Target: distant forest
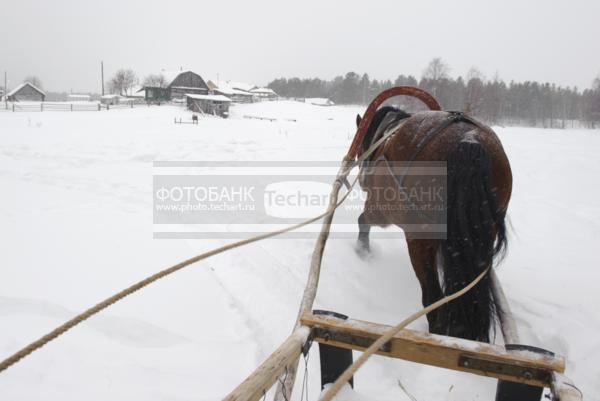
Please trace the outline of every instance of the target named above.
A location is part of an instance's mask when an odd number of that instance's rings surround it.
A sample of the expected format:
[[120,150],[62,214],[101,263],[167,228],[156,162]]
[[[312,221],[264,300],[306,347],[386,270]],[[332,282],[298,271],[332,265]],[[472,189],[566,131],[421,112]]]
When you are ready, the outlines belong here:
[[[592,84],[592,88],[581,91],[577,88],[563,87],[548,83],[530,82],[505,82],[497,77],[487,80],[479,70],[472,68],[465,77],[450,78],[449,67],[443,60],[437,58],[432,60],[424,71],[420,81],[413,76],[400,75],[394,80],[371,80],[367,74],[360,75],[354,72],[349,72],[344,76],[339,76],[330,81],[318,79],[282,78],[273,80],[268,86],[283,97],[294,98],[329,98],[337,104],[366,104],[384,89],[401,85],[416,86],[426,90],[436,97],[444,109],[465,111],[491,124],[536,126],[551,128],[582,127],[595,128],[600,126],[600,75]],[[409,99],[393,100],[398,105],[410,111],[416,111],[420,106],[417,101]]]

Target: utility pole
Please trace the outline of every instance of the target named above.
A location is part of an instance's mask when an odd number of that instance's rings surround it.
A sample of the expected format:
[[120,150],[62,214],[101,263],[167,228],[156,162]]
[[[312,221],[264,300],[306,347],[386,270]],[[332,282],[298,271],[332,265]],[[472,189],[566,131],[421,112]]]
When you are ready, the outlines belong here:
[[8,92],[7,85],[7,73],[5,70],[4,79],[4,94],[5,104],[5,108],[7,108],[7,96]]
[[101,61],[101,71],[102,87],[102,96],[106,95],[105,94],[104,89],[104,76],[103,61]]

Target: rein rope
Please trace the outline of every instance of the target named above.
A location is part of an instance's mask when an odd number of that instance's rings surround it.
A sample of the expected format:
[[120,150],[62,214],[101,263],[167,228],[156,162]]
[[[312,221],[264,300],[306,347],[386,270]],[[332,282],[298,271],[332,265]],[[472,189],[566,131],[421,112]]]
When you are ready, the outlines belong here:
[[[345,193],[335,207],[319,215],[297,224],[286,227],[282,229],[255,236],[219,247],[193,257],[158,272],[128,287],[104,300],[72,318],[45,335],[21,349],[12,355],[0,362],[0,373],[4,371],[30,354],[84,321],[122,299],[147,286],[190,265],[221,253],[298,229],[306,226],[334,213],[337,208],[347,199],[358,179],[357,175]],[[345,157],[341,168],[336,179],[345,182],[350,170],[361,163],[367,158],[386,140],[395,132],[387,132],[355,161]]]
[[408,325],[420,317],[425,315],[453,300],[463,295],[480,282],[490,270],[490,266],[478,276],[470,283],[460,290],[447,296],[411,315],[407,318],[381,335],[372,345],[368,347],[354,363],[348,367],[328,389],[318,401],[330,401],[337,393],[350,379],[359,368],[386,343],[392,339],[397,334]]
[[[389,130],[363,153],[357,157],[360,146],[377,108],[386,100],[391,97],[401,95],[406,95],[418,98],[426,104],[430,110],[441,110],[439,103],[428,93],[418,88],[401,86],[389,89],[381,93],[371,102],[360,123],[350,148],[335,179],[347,186],[347,191],[335,205],[323,213],[306,221],[277,230],[221,246],[188,259],[156,273],[122,290],[72,318],[37,340],[31,343],[4,360],[0,362],[0,373],[4,371],[38,349],[42,347],[92,316],[139,290],[155,282],[188,266],[223,252],[289,232],[303,227],[333,214],[338,207],[347,199],[359,178],[359,173],[349,185],[347,179],[348,174],[355,166],[359,166],[388,139],[397,132],[397,129]],[[401,330],[416,319],[463,295],[478,283],[489,272],[488,268],[463,289],[443,298],[409,317],[379,337],[336,381],[321,398],[322,401],[330,401],[340,389],[349,379],[366,361],[369,357]]]

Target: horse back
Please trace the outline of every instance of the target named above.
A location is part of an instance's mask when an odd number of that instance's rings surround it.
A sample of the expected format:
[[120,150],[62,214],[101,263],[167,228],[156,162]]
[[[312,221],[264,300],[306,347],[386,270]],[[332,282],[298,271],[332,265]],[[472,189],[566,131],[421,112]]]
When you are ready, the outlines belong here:
[[448,120],[450,113],[442,111],[425,111],[416,113],[405,120],[398,130],[382,148],[375,157],[375,159],[382,156],[390,162],[405,162],[409,161],[422,162],[447,162],[449,154],[457,147],[459,143],[464,141],[477,142],[483,146],[489,155],[491,166],[492,178],[500,207],[506,210],[512,189],[512,173],[508,159],[500,140],[494,131],[488,126],[476,120],[476,124],[462,120],[454,122],[429,139],[427,143],[419,150],[419,146],[427,135],[434,131]]

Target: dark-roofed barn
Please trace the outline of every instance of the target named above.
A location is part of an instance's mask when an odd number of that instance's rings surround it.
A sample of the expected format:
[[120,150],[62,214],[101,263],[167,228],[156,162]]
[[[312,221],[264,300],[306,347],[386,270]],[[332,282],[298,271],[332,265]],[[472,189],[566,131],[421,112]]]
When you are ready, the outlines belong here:
[[151,102],[158,102],[176,99],[184,99],[186,94],[193,94],[204,95],[208,94],[209,89],[206,83],[201,76],[191,71],[178,71],[174,72],[162,72],[169,84],[166,88],[152,87],[145,87],[145,100]]

